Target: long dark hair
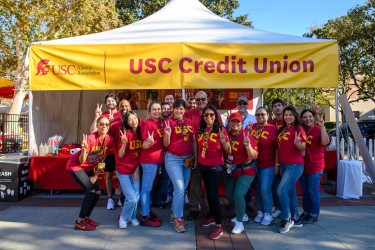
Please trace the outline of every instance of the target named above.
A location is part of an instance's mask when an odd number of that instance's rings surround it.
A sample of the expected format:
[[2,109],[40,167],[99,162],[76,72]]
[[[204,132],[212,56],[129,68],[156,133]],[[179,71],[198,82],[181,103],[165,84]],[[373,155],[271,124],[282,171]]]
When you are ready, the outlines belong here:
[[298,126],[302,126],[302,122],[300,117],[296,109],[292,106],[288,106],[283,109],[283,126],[279,128],[279,133],[284,129],[282,128],[286,127],[286,123],[284,119],[284,115],[286,111],[291,111],[295,118],[295,120],[293,123],[294,127],[298,132]]
[[139,139],[141,138],[140,127],[140,121],[138,115],[133,111],[128,111],[124,116],[123,124],[122,128],[125,130],[132,130],[133,132],[133,128],[129,125],[128,120],[128,119],[130,115],[134,115],[138,120],[138,125],[136,129],[136,133],[137,133]]
[[219,131],[219,128],[222,128],[222,126],[219,120],[221,118],[218,114],[217,110],[216,109],[213,105],[208,105],[208,106],[204,108],[202,112],[202,116],[201,118],[199,130],[198,132],[202,134],[207,127],[207,125],[204,119],[204,115],[206,110],[208,109],[213,111],[215,115],[215,119],[212,127],[212,131],[216,133],[220,132]]

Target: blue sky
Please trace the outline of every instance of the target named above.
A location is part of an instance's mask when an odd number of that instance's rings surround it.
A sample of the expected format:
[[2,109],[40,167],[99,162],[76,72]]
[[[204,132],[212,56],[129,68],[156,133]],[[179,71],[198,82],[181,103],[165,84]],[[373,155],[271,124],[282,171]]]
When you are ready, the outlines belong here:
[[325,24],[329,19],[333,19],[345,15],[349,9],[358,5],[363,5],[367,0],[282,0],[239,0],[240,6],[234,14],[237,15],[249,13],[248,20],[252,21],[254,28],[266,31],[285,34],[300,36],[308,32],[310,27],[315,23],[319,25]]

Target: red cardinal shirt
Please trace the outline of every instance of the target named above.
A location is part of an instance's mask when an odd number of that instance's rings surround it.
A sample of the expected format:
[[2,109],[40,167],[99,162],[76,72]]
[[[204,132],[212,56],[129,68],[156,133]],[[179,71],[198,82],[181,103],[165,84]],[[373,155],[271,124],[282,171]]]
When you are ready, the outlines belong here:
[[297,126],[297,130],[294,125],[293,125],[288,128],[284,126],[283,130],[279,133],[278,138],[278,162],[282,164],[304,164],[304,160],[303,151],[301,151],[296,147],[294,143],[295,135],[296,132],[299,133],[301,132],[300,137],[301,135],[301,142],[306,142],[306,134],[304,130],[301,126]]
[[275,166],[275,162],[277,142],[278,128],[273,125],[268,123],[264,126],[260,126],[253,124],[251,132],[255,139],[257,143],[258,151],[257,163],[259,168],[267,168]]
[[116,171],[120,174],[126,175],[130,175],[134,173],[140,161],[140,156],[142,148],[142,142],[138,136],[137,133],[131,130],[126,130],[126,136],[128,140],[128,141],[125,147],[125,153],[123,157],[121,159],[119,156],[119,150],[122,146],[123,144],[119,136],[116,144],[115,142],[115,149],[116,167]]

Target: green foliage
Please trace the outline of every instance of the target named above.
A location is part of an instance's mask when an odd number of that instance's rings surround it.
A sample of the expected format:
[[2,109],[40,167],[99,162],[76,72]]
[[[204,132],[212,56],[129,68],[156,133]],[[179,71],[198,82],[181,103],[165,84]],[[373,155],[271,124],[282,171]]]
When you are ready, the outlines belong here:
[[[340,94],[347,93],[354,88],[358,95],[357,99],[350,102],[370,99],[375,102],[375,40],[374,36],[375,26],[375,0],[369,0],[362,6],[358,5],[348,11],[347,15],[334,19],[330,20],[320,28],[315,27],[311,30],[312,34],[319,38],[335,39],[339,42],[340,69],[339,73],[340,87]],[[354,79],[354,82],[350,82],[350,79]]]
[[330,130],[335,129],[336,123],[337,122],[325,122],[325,127],[327,131]]
[[328,95],[323,92],[322,89],[317,88],[315,89],[304,89],[298,88],[300,89],[268,89],[264,91],[263,98],[263,102],[266,107],[271,111],[271,104],[274,99],[280,99],[284,101],[285,106],[289,105],[297,107],[300,107],[301,110],[305,108],[311,108],[311,101],[321,106],[329,105],[334,103],[334,96]]
[[11,76],[16,76],[16,67],[24,63],[27,48],[32,42],[56,39],[75,36],[98,32],[118,27],[119,23],[114,2],[107,0],[64,0],[56,1],[52,0],[34,1],[14,0],[0,1],[0,23],[1,27],[0,32],[0,77]]

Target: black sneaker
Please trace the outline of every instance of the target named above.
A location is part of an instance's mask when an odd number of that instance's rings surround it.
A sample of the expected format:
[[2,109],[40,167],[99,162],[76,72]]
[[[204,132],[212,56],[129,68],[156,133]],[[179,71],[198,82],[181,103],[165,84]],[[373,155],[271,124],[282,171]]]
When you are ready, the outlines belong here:
[[318,218],[314,216],[310,216],[310,218],[308,220],[304,221],[304,224],[314,224],[318,222]]
[[294,224],[294,221],[290,218],[287,220],[282,220],[281,225],[279,229],[279,233],[287,233]]
[[308,214],[303,213],[297,218],[299,219],[295,220],[295,224],[298,225],[302,225],[304,224],[306,220],[310,219],[311,216]]

